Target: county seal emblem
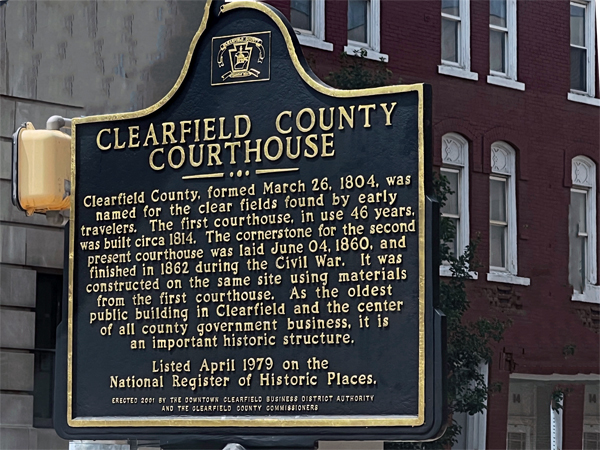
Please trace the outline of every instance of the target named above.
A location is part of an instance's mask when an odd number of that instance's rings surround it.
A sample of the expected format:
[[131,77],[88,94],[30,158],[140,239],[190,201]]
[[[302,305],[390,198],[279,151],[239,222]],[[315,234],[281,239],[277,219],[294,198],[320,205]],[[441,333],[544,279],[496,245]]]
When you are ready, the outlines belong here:
[[239,83],[257,81],[268,81],[270,77],[270,32],[260,32],[241,35],[214,37],[212,41],[212,85]]

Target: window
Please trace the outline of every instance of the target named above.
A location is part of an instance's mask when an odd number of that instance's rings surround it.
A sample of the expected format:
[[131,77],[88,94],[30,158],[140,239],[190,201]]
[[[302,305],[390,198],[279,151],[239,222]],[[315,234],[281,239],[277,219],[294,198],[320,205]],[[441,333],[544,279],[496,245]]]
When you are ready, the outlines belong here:
[[474,80],[478,80],[478,74],[470,72],[470,0],[442,0],[441,7],[442,30],[441,41],[441,57],[442,63],[438,68],[438,73]]
[[442,167],[441,170],[442,175],[444,175],[448,181],[451,192],[448,196],[445,204],[442,209],[442,216],[448,218],[454,225],[454,235],[452,240],[447,243],[450,248],[450,252],[453,256],[459,254],[458,248],[459,244],[458,228],[461,221],[461,204],[459,196],[462,183],[461,182],[461,170],[452,168]]
[[600,450],[600,433],[596,432],[583,432],[583,450]]
[[[536,448],[536,429],[539,428],[539,419],[536,409],[536,404],[539,392],[535,383],[529,382],[522,382],[511,379],[509,383],[507,424],[506,447],[509,450],[527,450]],[[550,448],[548,446],[539,448]]]
[[377,60],[388,61],[388,55],[380,53],[380,0],[348,0],[347,33],[348,43],[343,50],[349,55],[353,55],[362,56],[369,59]]
[[575,291],[580,293],[584,292],[586,278],[587,254],[587,240],[588,236],[587,229],[587,213],[588,193],[586,190],[572,189],[569,213],[569,230],[570,252],[570,260],[569,281]]
[[462,53],[461,42],[462,32],[461,21],[461,9],[459,0],[442,0],[442,61],[460,66]]
[[368,45],[369,40],[368,31],[370,31],[369,20],[370,10],[369,12],[370,0],[349,0],[348,7],[348,40],[366,44]]
[[573,300],[600,303],[600,287],[595,286],[597,278],[596,231],[596,209],[595,164],[589,159],[581,155],[572,160],[572,187],[570,195],[569,216],[569,282],[573,289]]
[[491,165],[492,173],[490,177],[489,232],[489,266],[488,281],[496,281],[517,284],[529,285],[530,281],[528,278],[517,277],[517,235],[516,186],[515,153],[514,149],[504,142],[497,142],[491,145]]
[[[469,159],[468,144],[467,140],[459,134],[449,133],[442,136],[442,153],[443,167],[439,170],[448,180],[453,194],[449,195],[446,203],[441,212],[443,217],[447,217],[454,223],[456,232],[454,238],[448,244],[453,254],[458,255],[462,254],[469,243],[469,170],[468,163]],[[451,276],[448,265],[440,268],[440,274],[444,276]],[[471,274],[476,279],[476,273]]]
[[325,0],[292,0],[290,4],[290,21],[295,30],[300,43],[302,45],[318,48],[329,51],[333,51],[333,44],[325,42]]
[[290,22],[294,28],[300,31],[305,31],[310,34],[314,34],[314,27],[313,4],[313,0],[292,0],[290,6],[291,11],[290,14]]
[[600,450],[600,387],[598,383],[586,384],[584,392],[584,407],[583,430],[583,450]]
[[509,39],[509,33],[507,17],[507,0],[490,0],[490,6],[489,25],[490,29],[489,44],[490,68],[490,72],[501,75],[507,75],[508,71],[508,59],[507,50]]
[[56,329],[61,319],[62,307],[62,297],[63,279],[62,275],[47,274],[38,272],[36,279],[36,308],[34,364],[34,385],[33,426],[43,428],[52,428],[53,407],[54,399],[54,379],[56,336]]
[[497,270],[508,270],[507,250],[509,229],[507,203],[507,196],[509,177],[500,177],[492,176],[490,180],[490,266]]
[[516,82],[517,76],[517,37],[516,16],[517,4],[516,0],[490,0],[489,5],[489,53],[490,75],[487,79],[488,83],[521,90],[524,90],[524,84]]
[[530,431],[529,427],[520,426],[513,426],[509,428],[514,430],[507,433],[507,450],[525,450],[531,448],[529,445],[529,439]]
[[595,93],[595,2],[593,1],[574,1],[570,3],[570,92],[567,99],[600,106],[600,99],[594,99]]
[[570,8],[570,50],[571,64],[570,89],[577,91],[587,92],[587,68],[588,50],[586,44],[586,5],[578,3],[571,3]]

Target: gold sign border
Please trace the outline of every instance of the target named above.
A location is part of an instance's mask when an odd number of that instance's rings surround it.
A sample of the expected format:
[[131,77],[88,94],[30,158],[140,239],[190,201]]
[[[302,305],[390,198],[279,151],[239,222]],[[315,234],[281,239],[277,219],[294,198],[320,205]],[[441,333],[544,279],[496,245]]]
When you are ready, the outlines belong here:
[[221,7],[220,14],[242,8],[254,9],[263,12],[278,26],[284,38],[293,64],[303,81],[319,93],[338,98],[360,97],[407,92],[417,92],[419,97],[418,114],[418,194],[419,216],[418,238],[419,246],[419,352],[418,385],[418,416],[307,416],[303,417],[282,416],[184,417],[139,417],[126,419],[105,417],[100,418],[92,417],[73,418],[73,360],[74,268],[75,230],[76,155],[75,148],[77,124],[114,121],[144,117],[158,110],[175,95],[182,83],[189,69],[194,50],[207,25],[212,0],[207,0],[201,25],[193,38],[180,74],[172,88],[161,100],[149,107],[135,112],[90,116],[72,119],[71,172],[71,205],[69,242],[68,331],[67,354],[67,424],[71,427],[159,427],[164,426],[185,427],[306,427],[419,426],[425,424],[425,203],[424,180],[424,93],[423,84],[399,85],[365,89],[339,90],[320,83],[309,75],[302,66],[287,28],[279,16],[268,5],[250,0],[244,0],[228,3]]

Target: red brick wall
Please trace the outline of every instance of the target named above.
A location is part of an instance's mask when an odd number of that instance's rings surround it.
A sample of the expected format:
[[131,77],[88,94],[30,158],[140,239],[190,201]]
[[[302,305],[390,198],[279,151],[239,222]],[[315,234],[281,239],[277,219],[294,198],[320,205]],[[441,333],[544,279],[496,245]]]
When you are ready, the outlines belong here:
[[[489,316],[512,321],[503,341],[496,347],[494,360],[490,368],[490,383],[501,382],[502,390],[489,398],[488,429],[488,449],[505,448],[509,371],[502,366],[505,353],[512,353],[516,372],[534,374],[559,374],[599,373],[599,332],[586,326],[580,317],[586,315],[586,304],[571,301],[572,290],[568,283],[568,264],[569,246],[567,232],[568,209],[570,198],[570,160],[577,155],[585,155],[597,164],[596,186],[600,186],[600,108],[568,101],[570,67],[569,44],[569,0],[559,0],[548,2],[518,1],[518,81],[525,83],[525,91],[490,85],[486,80],[489,70],[488,39],[488,1],[471,1],[471,71],[479,73],[479,81],[472,81],[438,74],[440,59],[440,1],[415,1],[381,0],[381,52],[389,55],[388,67],[393,73],[393,81],[402,83],[425,82],[433,85],[434,161],[440,165],[441,135],[451,131],[463,134],[470,143],[470,192],[471,238],[481,237],[477,255],[480,262],[479,279],[470,283],[471,317]],[[518,275],[532,279],[529,287],[486,282],[489,256],[488,247],[490,144],[497,140],[508,141],[517,151],[517,195]],[[307,57],[316,73],[323,79],[337,67],[346,39],[346,1],[335,0],[326,2],[326,40],[334,44],[334,52],[305,48]],[[582,403],[568,401],[571,405],[579,403],[580,413],[569,407],[565,416],[565,430],[581,430]],[[569,431],[565,436],[565,447],[581,445],[581,431]],[[491,300],[499,295],[507,301],[495,307]],[[566,346],[574,346],[574,355],[564,355]],[[569,399],[579,396],[578,391],[569,394]]]
[[564,399],[563,436],[563,450],[582,449],[583,417],[585,385],[569,385]]

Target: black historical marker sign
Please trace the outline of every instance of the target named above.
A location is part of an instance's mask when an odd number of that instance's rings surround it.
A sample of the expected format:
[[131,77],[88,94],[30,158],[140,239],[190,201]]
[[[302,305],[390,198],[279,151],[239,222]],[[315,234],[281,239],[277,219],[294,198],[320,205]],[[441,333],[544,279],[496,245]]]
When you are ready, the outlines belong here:
[[316,78],[305,63],[292,29],[276,10],[259,2],[209,4],[180,76],[172,90],[156,105],[138,112],[73,119],[73,188],[69,237],[68,296],[60,338],[55,424],[63,437],[139,437],[191,435],[218,442],[236,437],[250,447],[259,436],[279,436],[271,445],[320,439],[429,439],[439,434],[443,418],[442,319],[434,309],[436,269],[433,235],[435,211],[427,196],[430,184],[429,137],[430,93],[422,84],[349,91],[331,89]]

